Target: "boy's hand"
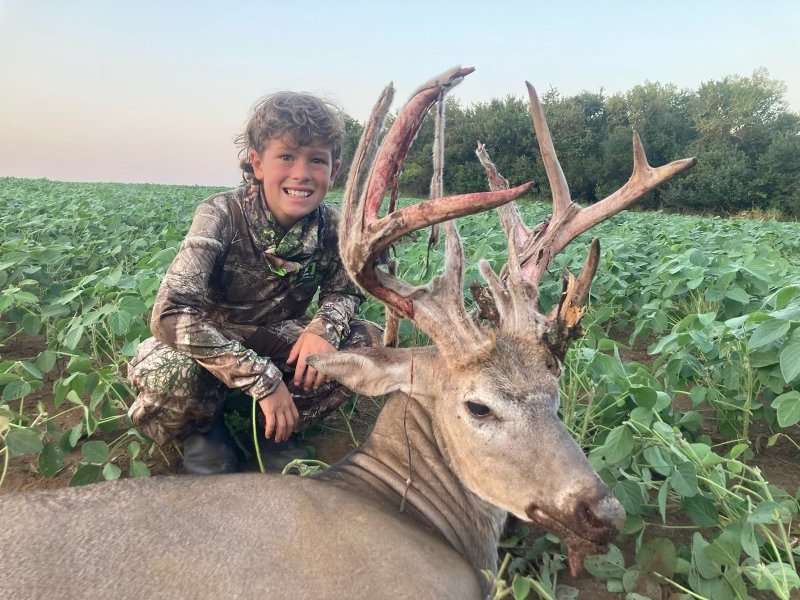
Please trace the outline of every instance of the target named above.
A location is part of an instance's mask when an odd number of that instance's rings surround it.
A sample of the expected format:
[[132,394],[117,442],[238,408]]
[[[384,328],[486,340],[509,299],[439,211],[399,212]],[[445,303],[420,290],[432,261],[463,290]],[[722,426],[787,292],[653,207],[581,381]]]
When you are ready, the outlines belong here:
[[302,387],[306,391],[316,388],[326,381],[326,377],[308,364],[306,360],[309,355],[336,352],[336,348],[323,338],[311,332],[303,332],[297,340],[291,350],[286,364],[292,364],[296,362],[295,372],[293,381],[295,386]]
[[265,436],[268,440],[274,435],[274,441],[278,443],[288,440],[295,428],[299,419],[299,414],[291,395],[285,384],[281,382],[274,392],[258,401],[265,418]]

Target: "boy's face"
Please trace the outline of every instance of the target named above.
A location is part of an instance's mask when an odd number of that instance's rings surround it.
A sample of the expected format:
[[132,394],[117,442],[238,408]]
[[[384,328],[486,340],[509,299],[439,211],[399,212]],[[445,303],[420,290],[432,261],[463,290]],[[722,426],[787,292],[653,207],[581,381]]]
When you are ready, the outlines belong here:
[[333,161],[329,145],[313,143],[306,146],[298,146],[289,134],[269,141],[260,156],[255,150],[250,150],[250,160],[256,178],[261,181],[268,208],[281,226],[288,229],[298,221],[316,209],[323,200],[340,165],[340,160]]

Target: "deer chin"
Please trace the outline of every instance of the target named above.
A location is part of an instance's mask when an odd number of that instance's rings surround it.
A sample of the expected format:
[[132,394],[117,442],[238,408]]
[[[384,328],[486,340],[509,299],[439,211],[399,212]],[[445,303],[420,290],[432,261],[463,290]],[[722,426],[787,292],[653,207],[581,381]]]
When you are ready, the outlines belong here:
[[567,525],[561,520],[546,512],[537,506],[532,504],[526,510],[526,514],[530,521],[557,535],[567,547],[568,561],[570,574],[574,577],[581,575],[584,560],[588,555],[605,553],[609,542],[616,532],[616,528],[610,525],[594,526],[588,536]]

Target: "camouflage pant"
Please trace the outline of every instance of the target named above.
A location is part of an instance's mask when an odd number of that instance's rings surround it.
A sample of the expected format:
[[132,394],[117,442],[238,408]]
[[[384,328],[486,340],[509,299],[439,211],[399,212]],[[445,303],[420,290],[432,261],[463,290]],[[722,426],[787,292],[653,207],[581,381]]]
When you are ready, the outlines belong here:
[[[190,357],[173,349],[154,338],[148,338],[140,344],[134,357],[128,365],[128,379],[138,394],[128,413],[134,424],[140,431],[162,445],[173,440],[180,440],[197,431],[206,431],[223,410],[227,387]],[[303,429],[339,407],[352,393],[336,382],[328,382],[308,393],[292,384],[293,368],[285,363],[292,346],[303,331],[308,321],[303,319],[285,321],[260,328],[243,343],[261,355],[269,357],[284,374],[284,380],[291,393],[300,414],[299,430]],[[349,336],[342,342],[340,350],[362,347],[381,345],[382,333],[379,327],[368,321],[352,320]]]

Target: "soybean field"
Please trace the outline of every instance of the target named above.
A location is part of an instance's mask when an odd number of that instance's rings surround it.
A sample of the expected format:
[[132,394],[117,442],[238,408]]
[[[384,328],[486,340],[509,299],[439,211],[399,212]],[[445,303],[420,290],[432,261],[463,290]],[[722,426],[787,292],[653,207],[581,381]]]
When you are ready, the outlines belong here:
[[[569,577],[558,538],[512,523],[501,546],[502,568],[495,583],[495,598],[741,599],[798,597],[800,548],[797,525],[800,460],[800,229],[798,223],[625,212],[590,231],[601,240],[601,259],[584,322],[585,336],[573,344],[563,366],[560,415],[627,512],[625,528],[606,555],[587,558],[585,576]],[[154,446],[130,425],[126,412],[133,398],[124,369],[139,342],[149,336],[148,317],[161,279],[188,228],[196,205],[218,189],[159,185],[73,183],[5,178],[0,186],[0,493],[174,472],[177,456]],[[506,258],[506,241],[494,212],[459,220],[466,251],[467,283],[478,280],[477,261],[483,256],[499,271]],[[441,267],[441,252],[433,251],[427,264],[427,234],[418,233],[398,244],[398,274],[408,281],[423,282]],[[591,238],[584,234],[556,258],[540,291],[545,310],[559,297],[563,269],[579,272]],[[345,445],[358,444],[374,415],[376,401],[360,398],[340,412]],[[547,216],[550,204],[531,198],[519,202],[526,222],[532,226]],[[383,307],[371,300],[360,309],[365,318],[382,321]],[[425,343],[405,322],[401,328],[403,344]],[[237,423],[245,438],[250,427],[246,410]]]

